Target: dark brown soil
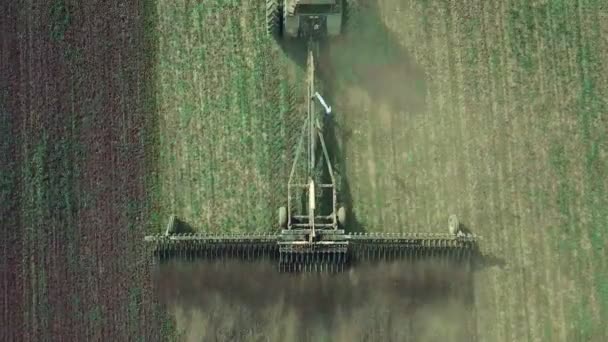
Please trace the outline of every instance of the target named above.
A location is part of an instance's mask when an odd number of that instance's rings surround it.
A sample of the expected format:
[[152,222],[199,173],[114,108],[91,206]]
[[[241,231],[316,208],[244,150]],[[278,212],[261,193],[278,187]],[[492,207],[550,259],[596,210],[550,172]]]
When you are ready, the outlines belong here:
[[[147,341],[161,339],[158,321],[141,243],[150,210],[146,185],[146,172],[155,154],[148,143],[151,136],[153,100],[150,87],[151,40],[145,37],[145,2],[122,2],[110,5],[102,1],[47,1],[3,2],[0,12],[2,34],[0,41],[1,174],[2,180],[0,271],[1,325],[0,340],[130,340],[141,338]],[[42,148],[41,158],[34,153]]]

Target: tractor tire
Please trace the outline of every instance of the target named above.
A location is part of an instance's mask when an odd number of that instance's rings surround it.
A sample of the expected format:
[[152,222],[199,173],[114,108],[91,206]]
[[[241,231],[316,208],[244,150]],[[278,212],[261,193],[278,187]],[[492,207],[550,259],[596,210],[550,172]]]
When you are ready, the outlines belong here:
[[281,22],[280,17],[280,13],[279,0],[266,0],[266,13],[267,35],[270,37],[276,37],[279,35]]
[[346,223],[346,211],[344,207],[339,207],[338,211],[337,212],[337,218],[339,225],[344,226]]
[[282,229],[283,228],[286,226],[287,222],[287,212],[286,207],[280,207],[279,210],[278,215],[279,225]]
[[460,224],[458,219],[456,215],[450,215],[448,221],[448,229],[450,234],[452,235],[456,235],[459,233],[460,229]]

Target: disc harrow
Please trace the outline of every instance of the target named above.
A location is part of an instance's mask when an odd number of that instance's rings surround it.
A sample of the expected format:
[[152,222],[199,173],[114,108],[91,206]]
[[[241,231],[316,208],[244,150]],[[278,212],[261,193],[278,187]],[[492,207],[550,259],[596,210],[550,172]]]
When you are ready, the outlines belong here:
[[198,260],[216,260],[269,261],[277,264],[279,272],[323,272],[332,273],[341,272],[356,264],[382,262],[415,262],[421,260],[439,260],[445,263],[469,263],[472,255],[476,252],[476,237],[472,235],[456,236],[445,234],[424,234],[362,233],[334,235],[323,243],[310,243],[293,239],[285,234],[218,235],[200,234],[178,234],[149,236],[146,240],[153,245],[153,254],[162,261],[167,259]]

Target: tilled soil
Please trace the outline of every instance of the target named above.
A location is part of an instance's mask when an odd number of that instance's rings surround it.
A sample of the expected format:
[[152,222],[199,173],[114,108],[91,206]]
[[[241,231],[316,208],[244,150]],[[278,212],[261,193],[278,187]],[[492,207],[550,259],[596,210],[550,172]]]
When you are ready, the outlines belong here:
[[277,273],[274,265],[259,263],[240,263],[236,262],[206,263],[200,261],[195,263],[175,262],[160,265],[155,275],[160,300],[168,306],[176,319],[177,327],[187,341],[211,340],[216,341],[317,341],[321,340],[340,341],[472,341],[474,337],[467,320],[472,305],[470,273],[460,268],[426,262],[412,264],[384,263],[371,266],[360,265],[346,272],[337,274],[317,273],[291,274]]
[[146,167],[155,154],[146,143],[151,135],[153,101],[148,88],[151,42],[145,39],[145,5],[142,1],[108,5],[101,1],[50,1],[5,2],[1,9],[2,25],[1,52],[2,164],[2,235],[0,288],[2,293],[2,340],[125,340],[141,338],[148,341],[161,338],[159,332],[141,242],[150,210],[146,188]]

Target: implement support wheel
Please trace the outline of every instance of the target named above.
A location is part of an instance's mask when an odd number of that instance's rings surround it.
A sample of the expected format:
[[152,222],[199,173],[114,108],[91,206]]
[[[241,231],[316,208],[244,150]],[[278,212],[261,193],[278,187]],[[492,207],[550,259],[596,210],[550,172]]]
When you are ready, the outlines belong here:
[[279,221],[279,226],[283,228],[284,227],[286,226],[287,222],[287,211],[285,207],[281,207],[280,206],[278,215]]
[[337,212],[337,218],[338,222],[340,225],[344,225],[346,222],[346,211],[344,207],[340,207]]
[[448,225],[449,233],[453,235],[457,235],[459,232],[460,228],[460,224],[458,219],[456,215],[450,215],[448,221]]

